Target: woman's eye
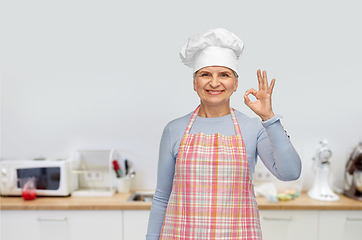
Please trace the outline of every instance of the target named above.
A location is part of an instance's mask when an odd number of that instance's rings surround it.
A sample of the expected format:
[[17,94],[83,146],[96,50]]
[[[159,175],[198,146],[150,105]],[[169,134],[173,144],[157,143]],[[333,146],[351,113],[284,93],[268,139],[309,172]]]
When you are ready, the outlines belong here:
[[227,74],[221,74],[221,77],[229,77],[229,75]]
[[202,76],[205,77],[211,76],[207,73],[203,73]]

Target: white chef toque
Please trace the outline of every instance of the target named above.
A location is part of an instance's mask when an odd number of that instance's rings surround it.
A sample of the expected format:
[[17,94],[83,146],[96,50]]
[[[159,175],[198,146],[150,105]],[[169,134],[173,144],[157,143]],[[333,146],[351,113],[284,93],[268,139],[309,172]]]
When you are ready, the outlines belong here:
[[238,74],[237,60],[241,57],[244,45],[242,41],[235,35],[227,30],[222,28],[218,28],[216,29],[212,29],[194,36],[190,37],[181,50],[180,55],[183,63],[189,67],[193,68],[193,73],[204,67],[213,66],[222,66],[227,67],[233,70]]

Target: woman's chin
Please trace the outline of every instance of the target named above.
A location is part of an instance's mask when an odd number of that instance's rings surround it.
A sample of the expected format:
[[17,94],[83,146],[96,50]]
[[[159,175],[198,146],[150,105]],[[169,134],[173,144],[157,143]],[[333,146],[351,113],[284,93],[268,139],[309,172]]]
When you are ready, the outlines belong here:
[[201,100],[201,104],[205,106],[214,107],[218,107],[223,108],[221,107],[229,106],[229,99],[225,100],[218,100],[214,99],[216,100],[212,100],[204,101],[206,100]]

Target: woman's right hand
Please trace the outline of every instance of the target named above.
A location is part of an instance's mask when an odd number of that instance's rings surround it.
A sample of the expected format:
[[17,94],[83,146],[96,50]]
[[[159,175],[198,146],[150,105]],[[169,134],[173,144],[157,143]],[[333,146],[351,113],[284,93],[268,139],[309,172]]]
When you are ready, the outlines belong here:
[[[264,121],[266,121],[271,118],[275,115],[272,109],[271,98],[276,79],[272,79],[272,80],[269,87],[268,85],[267,74],[265,70],[263,72],[263,76],[261,75],[261,71],[259,68],[257,71],[257,76],[259,85],[259,89],[258,91],[252,88],[252,89],[247,90],[244,96],[244,101],[247,106],[254,112]],[[249,97],[249,93],[256,97],[256,101],[252,102]]]

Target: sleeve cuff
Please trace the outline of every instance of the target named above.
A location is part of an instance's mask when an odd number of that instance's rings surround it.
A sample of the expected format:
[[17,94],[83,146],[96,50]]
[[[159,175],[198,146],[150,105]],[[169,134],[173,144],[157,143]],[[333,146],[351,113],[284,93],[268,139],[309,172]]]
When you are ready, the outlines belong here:
[[261,122],[265,129],[266,128],[269,126],[282,118],[282,116],[278,114],[275,115],[275,116],[266,121],[263,121]]

